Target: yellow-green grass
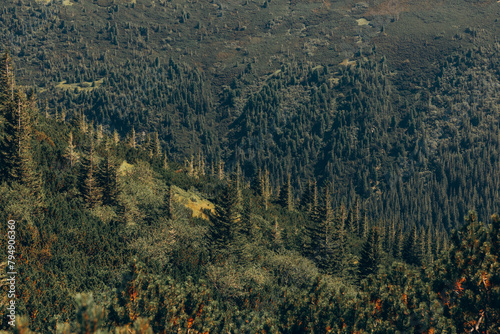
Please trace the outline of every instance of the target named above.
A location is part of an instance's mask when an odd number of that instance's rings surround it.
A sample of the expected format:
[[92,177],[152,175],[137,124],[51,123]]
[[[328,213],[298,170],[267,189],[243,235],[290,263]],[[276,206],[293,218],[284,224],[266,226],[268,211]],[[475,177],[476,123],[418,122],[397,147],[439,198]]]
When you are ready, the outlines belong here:
[[103,83],[103,79],[99,79],[99,80],[92,82],[83,82],[79,83],[67,84],[65,80],[61,82],[55,87],[57,88],[65,90],[70,90],[74,91],[76,88],[78,92],[85,91],[89,92],[99,87]]
[[186,207],[191,209],[193,213],[193,217],[197,217],[205,219],[210,219],[204,212],[204,210],[209,210],[213,213],[215,208],[214,204],[207,200],[192,192],[184,190],[176,186],[172,186],[173,195],[173,199],[177,202],[184,205]]

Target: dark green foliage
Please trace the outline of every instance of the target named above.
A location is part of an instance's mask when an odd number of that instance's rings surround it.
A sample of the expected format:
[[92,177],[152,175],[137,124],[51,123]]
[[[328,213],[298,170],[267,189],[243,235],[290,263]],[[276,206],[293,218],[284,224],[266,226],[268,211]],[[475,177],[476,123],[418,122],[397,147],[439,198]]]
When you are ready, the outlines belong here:
[[361,250],[359,263],[358,268],[358,278],[361,280],[365,278],[378,272],[378,267],[381,262],[380,245],[379,233],[378,228],[374,227],[369,232],[367,240],[364,242]]
[[16,158],[16,144],[18,141],[16,135],[18,134],[16,130],[16,114],[15,112],[16,106],[14,90],[15,89],[14,76],[12,65],[12,60],[8,52],[6,50],[2,55],[0,73],[0,126],[2,130],[0,140],[0,169],[2,181],[6,180],[8,176],[14,177],[19,163]]
[[218,197],[215,212],[210,218],[210,239],[211,247],[214,253],[214,258],[217,261],[222,261],[220,254],[228,255],[227,250],[233,246],[236,236],[240,233],[239,229],[239,225],[241,221],[241,215],[238,206],[238,199],[237,190],[233,183],[226,184],[228,185],[223,186]]
[[406,263],[417,265],[421,264],[421,249],[419,248],[417,236],[417,229],[412,229],[406,235],[403,241],[401,253],[402,258]]
[[311,199],[310,222],[307,228],[309,239],[309,243],[305,249],[306,255],[314,261],[320,269],[327,273],[331,273],[335,272],[335,267],[339,266],[340,262],[340,257],[339,255],[341,247],[338,232],[335,228],[335,218],[332,206],[331,189],[330,185],[325,186],[321,195],[321,202],[318,196],[318,192],[315,182],[311,190]]
[[98,175],[98,183],[102,191],[102,201],[104,205],[116,205],[119,192],[119,182],[117,172],[117,168],[116,163],[113,156],[108,143],[106,142],[105,155],[99,166]]
[[102,203],[103,190],[102,189],[98,179],[98,169],[99,163],[97,154],[95,150],[94,138],[91,136],[84,155],[81,160],[79,180],[79,189],[82,196],[88,207],[91,208]]
[[294,200],[293,189],[291,181],[291,175],[287,173],[287,177],[286,181],[281,187],[278,201],[280,205],[284,208],[289,211],[292,211],[294,207]]

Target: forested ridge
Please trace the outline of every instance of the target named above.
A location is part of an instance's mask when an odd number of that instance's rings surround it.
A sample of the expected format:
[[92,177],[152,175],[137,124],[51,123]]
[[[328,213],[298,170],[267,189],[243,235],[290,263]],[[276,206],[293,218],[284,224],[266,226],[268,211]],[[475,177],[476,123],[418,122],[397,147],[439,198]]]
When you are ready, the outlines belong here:
[[[89,333],[93,332],[286,333],[427,333],[500,332],[498,247],[500,170],[499,149],[500,62],[497,24],[500,7],[495,1],[373,1],[356,3],[319,1],[231,1],[21,0],[0,2],[0,215],[3,222],[13,218],[17,223],[19,279],[17,332]],[[7,329],[6,313],[2,313],[2,329]]]

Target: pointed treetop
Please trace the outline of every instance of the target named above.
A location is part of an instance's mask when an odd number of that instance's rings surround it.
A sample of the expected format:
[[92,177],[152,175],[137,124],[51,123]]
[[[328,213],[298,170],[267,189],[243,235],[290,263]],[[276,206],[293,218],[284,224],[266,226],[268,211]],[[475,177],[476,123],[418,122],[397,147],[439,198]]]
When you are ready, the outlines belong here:
[[14,100],[14,95],[15,83],[12,59],[8,51],[6,51],[1,55],[0,66],[0,105],[7,99]]

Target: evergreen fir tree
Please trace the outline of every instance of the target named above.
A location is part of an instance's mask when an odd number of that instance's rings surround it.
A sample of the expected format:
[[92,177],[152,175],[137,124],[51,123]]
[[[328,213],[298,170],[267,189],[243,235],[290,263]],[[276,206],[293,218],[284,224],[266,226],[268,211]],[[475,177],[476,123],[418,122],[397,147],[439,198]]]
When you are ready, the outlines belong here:
[[311,211],[310,218],[311,221],[308,233],[310,236],[310,246],[306,248],[309,257],[316,262],[319,268],[328,273],[332,273],[335,265],[341,260],[335,257],[335,244],[334,246],[335,237],[332,232],[333,232],[334,215],[331,205],[331,189],[328,183],[323,190],[322,203],[319,204],[316,187],[312,188],[312,204],[314,205]]
[[73,138],[73,134],[72,130],[69,134],[68,142],[68,146],[66,147],[64,157],[65,157],[69,160],[71,168],[72,167],[79,161],[79,155],[76,151],[76,146],[74,145]]
[[102,124],[100,124],[97,126],[96,137],[96,144],[99,145],[104,137],[104,132]]
[[305,190],[302,195],[300,202],[300,209],[306,212],[310,214],[313,207],[312,202],[312,198],[314,189],[317,189],[317,185],[315,180],[313,181],[309,179],[307,186]]
[[90,127],[92,131],[92,127],[87,123],[85,114],[82,112],[81,111],[79,115],[77,118],[78,125],[80,130],[82,134],[87,134],[87,133],[89,130]]
[[204,177],[206,174],[206,163],[202,153],[200,152],[198,153],[197,166],[197,175],[200,177]]
[[269,171],[266,166],[263,175],[263,179],[262,198],[266,211],[268,208],[269,202],[271,195],[270,175]]
[[135,129],[134,126],[129,134],[128,139],[128,143],[129,147],[134,148],[138,147],[137,146],[137,142]]
[[81,161],[79,181],[79,188],[80,192],[84,199],[88,207],[92,208],[102,203],[102,190],[100,187],[98,180],[98,158],[95,151],[94,140],[91,136],[90,138],[90,142],[87,148],[86,154],[82,157]]
[[168,170],[169,168],[166,152],[163,155],[163,162],[162,166],[164,170]]
[[102,201],[104,205],[116,205],[119,191],[119,187],[117,169],[115,161],[110,149],[110,144],[106,141],[105,154],[104,158],[101,162],[99,168],[99,184],[102,190]]
[[18,152],[19,170],[19,181],[30,189],[30,194],[35,201],[35,211],[37,211],[43,207],[45,197],[43,189],[42,175],[37,169],[37,165],[34,160],[32,153],[32,130],[33,120],[37,112],[35,105],[34,95],[28,98],[18,91],[17,93],[18,105],[18,110],[17,115],[18,121],[18,125],[16,130],[18,142],[17,146],[19,150]]
[[224,162],[223,161],[219,161],[218,166],[217,176],[220,181],[224,180],[225,176],[224,166]]
[[241,221],[239,213],[237,209],[237,197],[236,188],[231,184],[229,183],[224,186],[218,197],[215,209],[215,213],[210,216],[210,242],[212,250],[215,254],[219,254],[232,246],[235,235],[238,229],[238,225]]
[[39,210],[43,205],[44,199],[44,195],[42,183],[42,177],[38,170],[32,154],[32,137],[33,127],[37,114],[36,104],[34,95],[28,96],[16,88],[12,65],[12,61],[9,54],[5,52],[2,57],[0,67],[0,125],[1,129],[0,140],[0,180],[17,181],[26,186],[30,189],[30,194],[33,198],[35,203],[35,211]]
[[175,217],[174,202],[174,192],[172,188],[172,185],[168,185],[166,191],[164,195],[164,201],[163,208],[165,212],[167,217],[172,220],[174,220],[178,217]]
[[117,130],[115,129],[113,133],[113,140],[115,147],[120,141],[120,136]]
[[421,248],[419,246],[417,242],[417,231],[414,226],[405,236],[404,238],[402,252],[401,250],[402,259],[409,264],[416,265],[421,265],[420,258],[420,252]]
[[375,227],[370,230],[368,235],[368,239],[364,243],[361,251],[360,258],[358,266],[358,279],[361,280],[372,274],[374,274],[377,272],[380,261],[379,236],[378,229]]
[[261,196],[263,187],[263,180],[262,169],[259,167],[257,172],[254,177],[252,183],[252,189],[256,195]]
[[241,225],[242,229],[241,233],[247,236],[248,240],[249,238],[249,241],[253,234],[252,213],[253,208],[252,207],[252,202],[249,200],[247,200],[243,202],[243,209],[241,217],[242,221]]
[[194,160],[194,156],[192,154],[190,158],[185,160],[185,165],[187,169],[187,172],[188,176],[193,177],[197,174],[195,174]]
[[153,155],[156,157],[160,157],[162,154],[161,144],[159,138],[159,136],[157,130],[154,134],[153,145]]
[[241,168],[239,164],[238,165],[237,163],[236,170],[233,174],[231,180],[232,185],[236,188],[236,202],[237,207],[241,210],[243,201],[242,192],[242,184],[241,186],[242,180],[242,173]]
[[19,139],[17,114],[18,104],[16,101],[16,92],[12,60],[8,52],[5,52],[2,56],[0,67],[0,126],[2,131],[0,133],[0,180],[17,179],[18,177],[19,158],[18,154],[19,150],[18,145]]
[[281,188],[279,196],[279,203],[281,206],[289,211],[293,211],[293,191],[291,183],[291,176],[289,172],[287,175],[287,180],[283,185]]

